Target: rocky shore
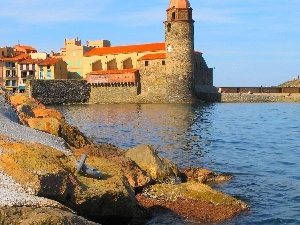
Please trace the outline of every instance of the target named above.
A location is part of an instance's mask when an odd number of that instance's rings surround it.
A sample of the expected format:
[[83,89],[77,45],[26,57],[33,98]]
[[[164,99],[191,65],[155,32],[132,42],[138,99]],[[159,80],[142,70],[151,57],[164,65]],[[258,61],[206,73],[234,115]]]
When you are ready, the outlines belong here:
[[[151,146],[139,146],[125,151],[110,144],[95,144],[75,127],[67,124],[63,116],[57,111],[49,109],[34,99],[29,98],[24,95],[13,95],[1,90],[0,99],[0,224],[129,224],[139,224],[131,221],[147,221],[153,211],[160,210],[168,210],[182,217],[196,218],[205,221],[220,221],[228,219],[249,208],[244,202],[212,189],[206,182],[219,182],[232,178],[229,176],[223,176],[202,168],[193,168],[179,169],[174,163],[167,159],[157,155]],[[95,177],[84,172],[76,167],[75,162],[81,159],[82,154],[86,154],[87,158],[84,164],[102,172],[101,178]]]

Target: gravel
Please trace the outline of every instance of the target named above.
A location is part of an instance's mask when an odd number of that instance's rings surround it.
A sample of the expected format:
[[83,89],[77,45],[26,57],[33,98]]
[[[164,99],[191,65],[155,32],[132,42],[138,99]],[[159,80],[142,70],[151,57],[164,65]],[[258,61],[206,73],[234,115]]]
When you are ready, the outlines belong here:
[[[67,148],[63,139],[50,134],[35,130],[20,124],[16,113],[11,106],[0,93],[0,133],[6,136],[10,139],[14,141],[23,141],[35,143],[40,143],[54,148],[67,154],[71,154],[71,151]],[[0,167],[0,206],[58,206],[60,203],[44,198],[35,196],[32,194],[26,192],[14,179],[3,172]],[[0,148],[0,156],[2,155],[4,150]]]
[[18,118],[16,112],[12,108],[10,104],[6,102],[5,98],[0,94],[0,134],[2,134],[17,141],[24,141],[28,142],[39,143],[52,147],[65,153],[71,153],[71,151],[67,148],[63,139],[59,137],[36,130],[22,125],[18,122]]

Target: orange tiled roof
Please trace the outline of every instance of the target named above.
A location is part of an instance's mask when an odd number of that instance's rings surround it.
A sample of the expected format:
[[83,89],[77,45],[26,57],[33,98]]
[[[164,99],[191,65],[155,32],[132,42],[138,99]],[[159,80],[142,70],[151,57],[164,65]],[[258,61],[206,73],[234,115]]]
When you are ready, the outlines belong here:
[[29,58],[31,59],[25,59],[19,62],[19,64],[37,64],[42,61],[44,60],[40,59],[33,59]]
[[87,74],[90,75],[97,75],[112,74],[119,74],[134,73],[139,70],[135,69],[123,69],[121,70],[103,70],[93,71]]
[[60,58],[48,58],[39,63],[39,65],[45,66],[50,65],[54,65],[63,59]]
[[166,53],[157,53],[153,54],[147,54],[137,60],[150,60],[161,59],[165,59],[166,57]]
[[21,54],[20,54],[16,56],[10,58],[8,57],[9,58],[4,58],[0,59],[0,61],[4,61],[6,62],[13,61],[17,61],[15,62],[26,59],[31,58],[31,56],[29,54],[23,53]]
[[15,45],[14,48],[18,50],[23,49],[31,51],[38,51],[36,49],[31,46],[21,45]]
[[165,50],[165,43],[151,43],[149,44],[141,44],[133,45],[121,46],[105,47],[99,48],[95,48],[86,53],[84,56],[89,57],[89,56],[102,55],[117,54],[139,52],[144,52],[151,51],[155,52],[156,51],[160,51]]

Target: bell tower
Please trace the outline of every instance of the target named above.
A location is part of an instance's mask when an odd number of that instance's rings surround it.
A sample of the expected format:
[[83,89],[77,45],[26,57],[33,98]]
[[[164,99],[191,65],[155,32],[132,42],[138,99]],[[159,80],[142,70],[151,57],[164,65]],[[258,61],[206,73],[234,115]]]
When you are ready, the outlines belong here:
[[191,102],[193,99],[193,88],[194,66],[194,21],[192,18],[192,9],[188,0],[171,0],[169,7],[167,10],[167,20],[164,22],[165,26],[165,40],[167,53],[166,54],[166,69],[167,91],[167,101],[172,102]]

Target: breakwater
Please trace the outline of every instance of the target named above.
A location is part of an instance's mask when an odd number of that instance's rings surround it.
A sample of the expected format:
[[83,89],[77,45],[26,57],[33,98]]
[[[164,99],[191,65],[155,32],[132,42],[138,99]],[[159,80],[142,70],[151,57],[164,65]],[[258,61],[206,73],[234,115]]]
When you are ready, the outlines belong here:
[[279,96],[272,95],[268,94],[251,94],[233,93],[222,93],[221,96],[221,102],[226,103],[243,102],[247,103],[247,102],[251,103],[252,102],[278,102],[279,98]]

